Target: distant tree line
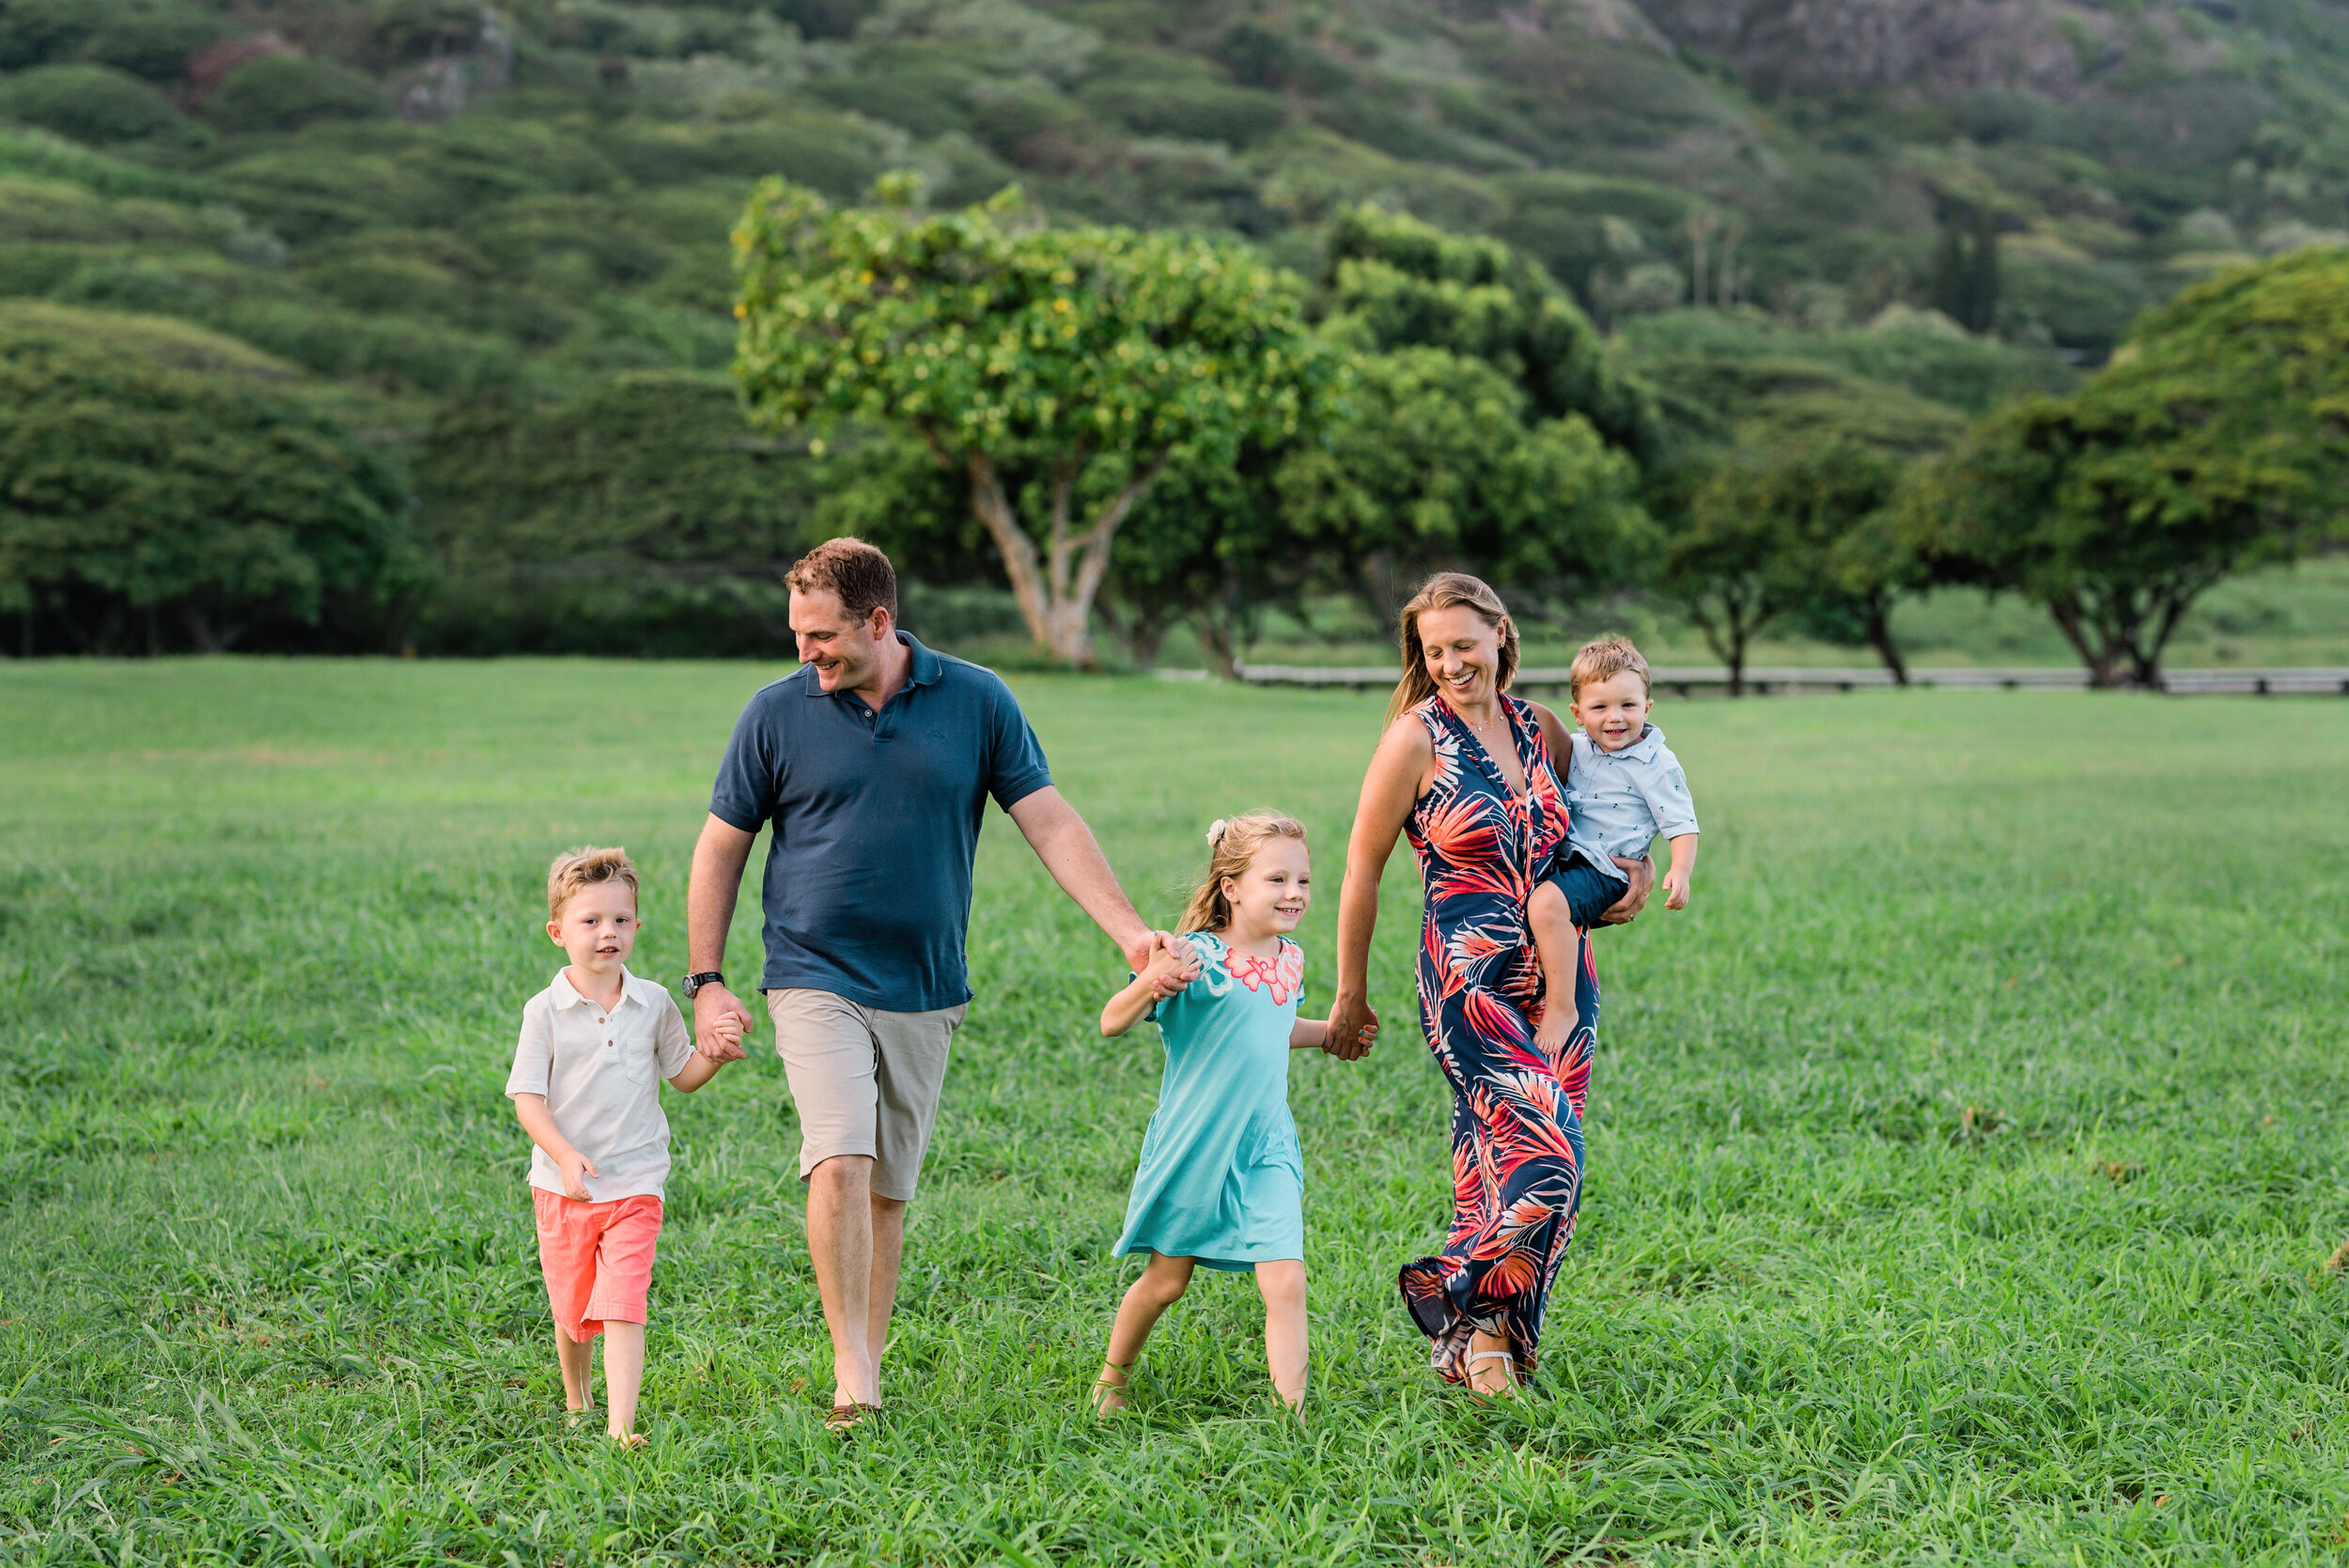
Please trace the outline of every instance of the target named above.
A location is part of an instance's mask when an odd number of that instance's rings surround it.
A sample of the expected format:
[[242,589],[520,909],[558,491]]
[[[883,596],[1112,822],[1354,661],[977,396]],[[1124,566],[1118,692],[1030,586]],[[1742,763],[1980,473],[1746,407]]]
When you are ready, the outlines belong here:
[[[611,377],[566,402],[494,379],[447,406],[397,463],[347,429],[285,365],[192,325],[31,302],[0,306],[0,602],[17,653],[243,648],[713,654],[771,650],[786,636],[778,568],[817,536],[855,529],[937,582],[1007,582],[1037,648],[1071,665],[1094,662],[1101,630],[1144,665],[1177,624],[1228,667],[1270,610],[1344,593],[1382,622],[1426,570],[1456,566],[1495,579],[1535,617],[1631,588],[1669,598],[1738,678],[1754,639],[1783,626],[1872,649],[1905,680],[1891,613],[1903,596],[1952,582],[2019,594],[2045,607],[2100,685],[2151,683],[2180,616],[2220,578],[2340,537],[2349,440],[2349,251],[2312,249],[2215,276],[2146,318],[2109,365],[2071,393],[2014,399],[1973,422],[1918,400],[1750,396],[1731,418],[1632,374],[1564,289],[1517,250],[1367,206],[1336,215],[1314,278],[1273,271],[1239,243],[1170,233],[1050,225],[1014,192],[955,212],[923,208],[910,179],[890,179],[860,208],[770,180],[742,220],[736,382],[677,370]],[[1978,313],[1997,286],[1988,220],[1952,221],[1948,288]]]

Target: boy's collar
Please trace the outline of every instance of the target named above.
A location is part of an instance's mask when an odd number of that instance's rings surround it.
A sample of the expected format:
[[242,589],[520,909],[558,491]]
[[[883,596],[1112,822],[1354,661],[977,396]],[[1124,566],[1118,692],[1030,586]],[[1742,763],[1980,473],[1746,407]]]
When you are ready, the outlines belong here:
[[[558,1008],[573,1005],[595,1005],[568,981],[567,966],[556,973],[550,987],[553,1005]],[[647,983],[634,976],[623,966],[621,1005],[632,1001],[643,1004],[645,1001],[640,988]]]

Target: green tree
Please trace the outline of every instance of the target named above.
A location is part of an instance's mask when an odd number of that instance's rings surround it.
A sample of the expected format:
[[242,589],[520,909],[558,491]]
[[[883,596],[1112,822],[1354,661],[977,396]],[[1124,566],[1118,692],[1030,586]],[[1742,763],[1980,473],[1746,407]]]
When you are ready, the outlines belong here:
[[1429,571],[1459,566],[1531,590],[1561,596],[1635,574],[1655,541],[1652,526],[1634,500],[1637,472],[1628,456],[1606,443],[1580,414],[1526,424],[1523,393],[1486,361],[1433,348],[1408,348],[1358,362],[1346,412],[1320,442],[1299,443],[1275,479],[1293,530],[1382,618],[1387,618]]
[[463,653],[630,651],[673,657],[766,654],[790,640],[781,574],[809,541],[817,498],[813,466],[801,444],[754,432],[724,380],[683,371],[637,371],[600,378],[570,401],[540,406],[497,394],[450,404],[431,427],[417,463],[421,523],[440,565],[443,585],[419,635],[429,647]]
[[59,627],[78,649],[111,652],[191,645],[210,652],[234,645],[258,626],[291,624],[350,640],[421,580],[421,561],[409,528],[407,490],[394,468],[296,399],[291,368],[230,340],[163,319],[30,303],[0,305],[0,610],[18,612],[27,644],[37,625]]
[[2069,398],[2032,397],[1985,417],[1964,444],[1927,473],[1902,506],[1903,527],[1938,580],[2014,590],[2046,606],[2099,686],[2158,684],[2161,655],[2183,616],[2203,591],[2244,567],[2289,558],[2341,530],[2349,505],[2349,248],[2315,248],[2214,276],[2147,317],[2108,367]]
[[1890,614],[1900,595],[1921,581],[1921,568],[1892,525],[1890,508],[1897,494],[1903,467],[1892,454],[1845,433],[1784,446],[1743,446],[1719,462],[1693,495],[1667,546],[1663,580],[1729,671],[1731,695],[1741,695],[1750,642],[1774,620],[1789,613],[1845,633],[1874,647],[1899,684],[1907,684],[1906,667],[1890,629]]
[[1453,234],[1409,216],[1361,204],[1340,213],[1330,225],[1319,297],[1330,335],[1370,353],[1424,346],[1486,362],[1518,388],[1528,423],[1579,415],[1607,442],[1649,465],[1660,458],[1664,434],[1654,399],[1641,381],[1614,365],[1604,340],[1574,301],[1539,265],[1497,239]]
[[[772,424],[857,418],[912,433],[941,467],[962,476],[970,506],[994,542],[1035,642],[1074,664],[1092,660],[1089,616],[1121,524],[1178,447],[1200,462],[1226,458],[1249,433],[1295,429],[1316,355],[1293,283],[1230,244],[1115,228],[1052,229],[1026,222],[1016,187],[984,205],[939,215],[915,210],[911,177],[893,176],[877,185],[877,207],[833,210],[814,192],[773,179],[759,187],[736,234],[741,271],[737,372],[756,414]],[[1023,466],[1046,475],[1039,505],[1022,505],[1003,474]],[[1111,470],[1122,475],[1112,489],[1099,484]]]

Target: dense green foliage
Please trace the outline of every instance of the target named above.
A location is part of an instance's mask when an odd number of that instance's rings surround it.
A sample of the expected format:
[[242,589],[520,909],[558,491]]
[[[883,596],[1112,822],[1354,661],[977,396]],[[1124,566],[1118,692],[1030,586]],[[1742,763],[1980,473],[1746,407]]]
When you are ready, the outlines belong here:
[[[2218,267],[2328,240],[2349,225],[2349,18],[2328,0],[2098,7],[1955,0],[1887,28],[1857,0],[1791,8],[1750,0],[1541,0],[1523,6],[1054,0],[796,0],[677,8],[599,0],[486,9],[443,0],[8,0],[0,7],[0,294],[175,318],[238,339],[310,373],[290,394],[416,476],[422,531],[510,559],[528,535],[458,497],[445,519],[425,444],[454,407],[568,408],[591,424],[610,382],[646,370],[720,378],[734,345],[724,234],[756,180],[773,174],[848,204],[890,168],[916,168],[940,212],[1019,184],[1050,221],[1246,243],[1310,283],[1309,310],[1364,352],[1432,348],[1486,364],[1518,386],[1526,428],[1574,414],[1642,466],[1642,500],[1659,523],[1676,524],[1716,457],[1789,435],[1927,454],[2014,391],[2068,391],[2068,365],[2100,362],[2142,310]],[[940,548],[913,564],[941,582],[1000,572],[956,488],[925,483],[859,431],[855,464],[770,455],[802,536],[873,514]],[[1104,603],[1119,628],[1158,625],[1156,606],[1218,638],[1210,604],[1295,597],[1285,558],[1246,582],[1233,552],[1268,536],[1262,509],[1144,542],[1140,511],[1108,563]],[[570,646],[560,622],[614,627],[607,602],[470,593],[443,553],[411,629],[424,647]],[[1179,480],[1183,495],[1264,498],[1284,453]],[[607,512],[616,532],[582,544],[601,560],[631,555],[651,527]],[[765,645],[757,617],[727,612],[708,623],[734,648]],[[1010,505],[1050,495],[1050,467],[1003,477]],[[1091,507],[1132,479],[1105,473],[1083,489]],[[64,628],[35,623],[37,646],[70,646]],[[1570,575],[1527,593],[1579,591]]]
[[2046,605],[2101,686],[2126,679],[2151,685],[2177,624],[2200,594],[2247,564],[2284,558],[2342,536],[2349,502],[2349,249],[2324,249],[2219,275],[2150,317],[2114,362],[2070,398],[2030,398],[1989,417],[1965,447],[1931,472],[1911,499],[1907,528],[1939,578],[2014,589]]
[[[1359,1064],[1302,1053],[1291,1087],[1305,1162],[1315,1362],[1308,1425],[1289,1426],[1268,1396],[1248,1281],[1203,1279],[1150,1345],[1134,1419],[1097,1430],[1081,1403],[1130,1262],[1108,1258],[1161,1065],[1149,1032],[1104,1043],[1092,1020],[1126,970],[999,817],[982,839],[972,930],[975,987],[912,1225],[879,1425],[844,1449],[818,1426],[830,1363],[798,1219],[797,1123],[765,1044],[695,1096],[667,1098],[677,1160],[654,1281],[644,1453],[565,1430],[506,1074],[516,1011],[560,962],[539,927],[545,862],[577,842],[626,844],[647,874],[641,973],[682,970],[684,873],[715,758],[740,703],[778,667],[570,662],[0,665],[0,846],[9,1027],[0,1037],[0,1539],[23,1564],[715,1562],[1376,1564],[2329,1561],[2349,1503],[2349,1284],[2326,1266],[2349,1228],[2349,1101],[2340,1063],[2347,704],[2205,698],[2232,766],[2184,741],[2174,706],[2080,695],[1914,693],[1669,706],[1661,714],[1706,815],[1694,907],[1595,939],[1604,986],[1582,1227],[1548,1316],[1542,1389],[1519,1408],[1486,1412],[1437,1386],[1392,1289],[1396,1264],[1437,1244],[1450,1196],[1445,1089],[1409,1020],[1416,879],[1392,872],[1372,973],[1388,1034]],[[1065,788],[1154,919],[1177,909],[1210,815],[1271,803],[1306,822],[1324,878],[1306,926],[1308,1005],[1327,1004],[1337,857],[1383,698],[1045,677],[1016,682]]]
[[[966,477],[970,505],[996,545],[1036,643],[1068,661],[1090,662],[1091,609],[1125,517],[1177,448],[1203,468],[1230,462],[1243,441],[1295,438],[1326,379],[1288,281],[1236,247],[1164,234],[1007,225],[1019,201],[1013,187],[987,205],[935,217],[910,211],[911,188],[883,182],[900,205],[832,210],[816,193],[777,180],[760,187],[736,237],[743,257],[738,370],[753,410],[774,424],[856,418],[914,434],[941,468]],[[1021,464],[1044,471],[1047,498],[1027,517],[1004,486],[1004,471]],[[1099,505],[1078,516],[1079,497],[1113,468],[1119,480]]]
[[164,619],[201,649],[233,646],[256,623],[282,622],[281,637],[300,640],[333,599],[337,631],[386,620],[390,598],[418,580],[421,563],[409,528],[407,492],[397,474],[376,456],[270,386],[290,379],[290,368],[232,341],[168,320],[19,302],[0,305],[0,608],[61,626],[82,650],[117,654],[140,644],[156,652]]

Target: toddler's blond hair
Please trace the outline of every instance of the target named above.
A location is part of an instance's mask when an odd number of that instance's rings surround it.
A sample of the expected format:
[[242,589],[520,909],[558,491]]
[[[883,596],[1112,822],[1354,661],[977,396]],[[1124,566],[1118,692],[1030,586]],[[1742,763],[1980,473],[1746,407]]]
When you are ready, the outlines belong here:
[[1305,830],[1295,818],[1268,810],[1219,820],[1209,828],[1210,858],[1204,883],[1194,892],[1177,925],[1177,934],[1221,929],[1229,924],[1233,911],[1221,885],[1225,879],[1241,876],[1266,843],[1274,838],[1306,839]]
[[557,855],[550,868],[547,886],[550,920],[559,920],[567,902],[588,887],[613,881],[625,882],[633,899],[640,894],[638,875],[624,848],[583,846]]
[[1618,635],[1611,635],[1595,640],[1583,645],[1576,654],[1569,671],[1570,689],[1577,702],[1583,685],[1605,681],[1628,671],[1636,673],[1641,680],[1643,693],[1651,694],[1649,667],[1643,657],[1628,639]]

